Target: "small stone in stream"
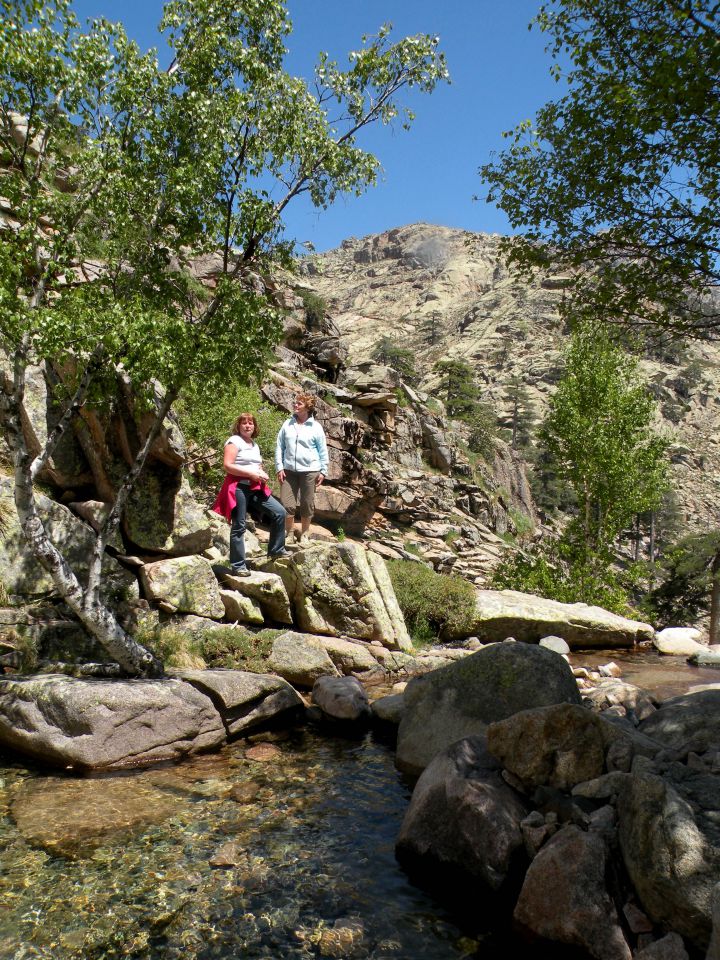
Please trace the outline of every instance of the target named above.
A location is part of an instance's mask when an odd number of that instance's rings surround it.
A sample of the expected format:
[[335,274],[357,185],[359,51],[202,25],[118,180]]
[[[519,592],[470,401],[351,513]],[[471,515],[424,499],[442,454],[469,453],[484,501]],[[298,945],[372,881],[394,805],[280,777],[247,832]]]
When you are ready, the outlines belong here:
[[260,788],[259,784],[252,782],[237,784],[232,787],[229,793],[229,798],[239,803],[250,803],[256,798]]
[[210,866],[226,868],[237,866],[246,859],[246,853],[244,848],[239,841],[228,841],[220,846],[209,860]]
[[266,742],[262,742],[248,748],[245,752],[245,757],[248,759],[263,762],[273,761],[281,752],[278,747]]

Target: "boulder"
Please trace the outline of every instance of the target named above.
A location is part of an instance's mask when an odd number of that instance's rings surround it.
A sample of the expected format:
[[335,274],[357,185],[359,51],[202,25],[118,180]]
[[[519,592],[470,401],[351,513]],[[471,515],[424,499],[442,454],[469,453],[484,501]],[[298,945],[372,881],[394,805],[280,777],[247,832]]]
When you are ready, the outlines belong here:
[[225,614],[225,609],[211,565],[208,561],[199,556],[189,556],[163,560],[144,565],[140,570],[141,583],[148,599],[168,602],[180,612],[192,613],[209,618],[222,619]]
[[622,706],[626,713],[640,721],[655,713],[656,708],[651,696],[648,692],[619,678],[609,677],[601,680],[593,686],[583,690],[583,696],[597,711],[603,711],[615,706]]
[[354,722],[370,719],[370,710],[367,695],[360,681],[353,677],[334,677],[322,676],[314,683],[312,691],[312,700],[321,710],[325,716],[331,719]]
[[575,679],[566,661],[552,652],[534,645],[507,643],[490,645],[469,656],[410,681],[405,691],[405,711],[399,728],[396,761],[399,768],[411,773],[420,773],[437,752],[459,739],[475,734],[484,734],[489,724],[523,710],[558,703],[580,703],[580,696]]
[[295,685],[310,689],[321,676],[339,676],[339,672],[322,644],[316,636],[289,631],[274,638],[269,664],[273,672]]
[[370,651],[367,645],[360,642],[341,638],[318,636],[318,640],[328,653],[331,659],[340,672],[344,674],[361,673],[377,669],[379,665],[377,660]]
[[518,640],[533,643],[549,635],[559,636],[573,648],[598,648],[631,647],[643,640],[652,640],[655,632],[651,626],[621,617],[598,607],[580,603],[566,604],[515,591],[478,590],[475,617],[468,617],[461,633],[449,631],[445,639],[456,640],[473,634],[483,642],[499,641],[511,636]]
[[293,554],[289,560],[275,567],[284,582],[294,610],[297,624],[303,632],[335,636],[344,635],[367,641],[378,641],[390,649],[410,650],[411,644],[383,559],[354,542],[347,541],[339,544],[314,544]]
[[566,825],[546,842],[530,865],[514,913],[514,919],[530,936],[578,948],[597,960],[630,960],[631,953],[620,926],[616,909],[606,886],[607,846],[600,834],[584,832],[574,825]]
[[176,468],[154,460],[143,472],[140,483],[136,485],[129,499],[123,519],[123,529],[128,540],[142,550],[160,551],[173,556],[181,556],[202,552],[213,544],[214,529],[205,509],[196,500],[188,481]]
[[666,780],[654,775],[632,773],[618,797],[618,831],[620,847],[624,863],[642,908],[653,921],[678,932],[703,951],[709,944],[712,926],[712,897],[714,888],[720,880],[720,851],[716,827],[709,826],[693,809],[692,805]]
[[707,651],[707,647],[700,642],[701,631],[695,628],[668,627],[657,633],[653,640],[654,647],[662,654],[678,656],[688,656],[698,653],[703,653]]
[[458,741],[436,755],[417,782],[396,843],[396,854],[403,865],[454,880],[474,884],[479,894],[496,893],[515,880],[526,861],[521,824],[528,811],[518,796],[501,778],[499,765],[487,752],[483,737],[471,736]]
[[720,960],[720,882],[714,886],[711,901],[712,923],[712,933],[705,960]]
[[703,648],[703,650],[694,653],[689,657],[689,661],[693,666],[715,668],[720,667],[720,651],[716,645],[713,649]]
[[276,574],[257,570],[253,570],[248,577],[239,577],[226,572],[222,577],[222,583],[233,590],[252,600],[258,605],[267,619],[288,625],[292,625],[292,616],[289,599],[282,578]]
[[584,707],[568,703],[526,710],[489,725],[487,732],[488,748],[504,768],[520,779],[528,791],[544,784],[567,791],[577,784],[600,777],[605,769],[605,752],[607,743],[622,736],[617,729]]
[[225,610],[225,619],[231,622],[238,622],[258,624],[264,624],[264,618],[260,606],[249,597],[243,595],[233,590],[220,589],[219,593]]
[[636,952],[634,956],[634,960],[689,960],[688,954],[685,948],[682,938],[676,933],[670,933]]
[[570,646],[565,640],[560,637],[550,636],[540,638],[539,645],[561,655],[567,655],[570,651]]
[[401,720],[404,709],[404,693],[398,693],[389,695],[379,698],[371,703],[371,708],[374,718],[383,724],[390,724],[398,727]]
[[59,675],[0,678],[0,743],[53,765],[80,770],[89,770],[141,765],[175,759],[219,746],[226,738],[224,724],[210,699],[180,680],[81,680]]
[[[8,593],[32,598],[54,594],[55,588],[51,576],[30,554],[16,514],[13,496],[14,483],[10,478],[0,476],[0,515],[3,519],[0,540],[0,580]],[[81,581],[87,575],[87,560],[95,541],[95,536],[90,527],[79,519],[66,507],[36,491],[38,513],[51,539]],[[106,597],[126,584],[130,589],[133,578],[107,555],[103,560],[105,588],[102,592]]]
[[663,702],[658,710],[641,722],[639,729],[642,733],[667,747],[702,753],[720,745],[720,689],[711,689],[698,692],[685,694]]
[[304,704],[299,695],[288,682],[279,677],[242,671],[219,670],[173,670],[172,675],[181,678],[211,699],[226,726],[228,737],[233,738],[244,735],[281,717],[289,720],[304,710]]

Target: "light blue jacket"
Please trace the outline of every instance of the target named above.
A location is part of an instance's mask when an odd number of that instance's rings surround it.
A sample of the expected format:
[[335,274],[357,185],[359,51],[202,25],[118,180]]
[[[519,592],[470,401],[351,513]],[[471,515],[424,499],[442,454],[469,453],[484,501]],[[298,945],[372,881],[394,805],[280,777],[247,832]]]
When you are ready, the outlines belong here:
[[293,414],[282,426],[277,437],[275,455],[276,471],[287,470],[298,472],[318,471],[326,476],[328,468],[328,456],[325,436],[322,426],[310,415],[301,425]]

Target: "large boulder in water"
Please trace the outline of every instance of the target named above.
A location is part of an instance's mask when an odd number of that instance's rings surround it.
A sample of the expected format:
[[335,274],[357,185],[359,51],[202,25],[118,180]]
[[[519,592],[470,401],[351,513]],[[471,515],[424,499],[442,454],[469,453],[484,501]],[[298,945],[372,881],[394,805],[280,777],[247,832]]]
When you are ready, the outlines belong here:
[[462,634],[449,630],[445,639],[454,640],[476,635],[482,642],[492,642],[512,637],[517,640],[534,643],[549,635],[561,637],[573,648],[597,648],[630,647],[643,640],[652,640],[655,630],[649,625],[625,618],[598,607],[580,603],[568,604],[510,590],[478,590],[475,614],[464,621]]
[[219,746],[226,738],[226,731],[220,715],[209,698],[180,680],[81,680],[59,675],[0,678],[0,743],[54,765],[86,770],[140,765],[173,759]]
[[478,887],[481,894],[496,893],[517,877],[527,861],[520,824],[528,810],[517,794],[503,780],[499,763],[489,754],[483,737],[473,736],[458,741],[434,757],[417,782],[396,843],[396,853],[400,862],[412,870],[447,877],[449,882],[461,881]]
[[142,766],[211,750],[231,739],[280,719],[291,722],[304,712],[304,703],[294,689],[280,677],[229,670],[174,670],[172,678],[157,680],[82,680],[56,675],[0,678],[0,744],[61,767],[86,770]]
[[488,729],[488,748],[504,767],[520,779],[529,792],[537,786],[547,785],[564,790],[569,790],[579,783],[597,778],[605,772],[605,754],[608,744],[622,736],[622,731],[586,708],[575,704],[565,703],[521,712],[490,725]]
[[643,909],[653,921],[676,931],[703,950],[708,946],[712,928],[712,905],[714,889],[720,881],[720,825],[717,813],[719,778],[706,775],[695,779],[684,770],[681,781],[673,785],[666,779],[650,774],[630,774],[618,798],[618,829],[620,848],[627,871]]
[[543,846],[529,868],[514,914],[515,922],[532,936],[582,949],[585,955],[601,960],[630,960],[631,951],[624,937],[613,901],[606,887],[607,859],[607,845],[598,833],[585,832],[572,824],[564,827]]
[[405,711],[399,728],[396,761],[400,769],[417,775],[425,768],[436,753],[463,737],[485,733],[488,725],[523,710],[559,703],[579,704],[581,699],[576,681],[567,662],[556,654],[538,646],[518,643],[493,644],[466,658],[412,680],[404,691]]

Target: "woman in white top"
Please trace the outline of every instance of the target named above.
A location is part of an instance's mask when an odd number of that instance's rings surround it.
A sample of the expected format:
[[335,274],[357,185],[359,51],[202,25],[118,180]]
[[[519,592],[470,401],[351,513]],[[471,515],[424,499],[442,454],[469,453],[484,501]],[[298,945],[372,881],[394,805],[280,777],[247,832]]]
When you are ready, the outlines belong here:
[[[244,539],[248,509],[258,508],[269,517],[270,535],[268,546],[268,556],[273,559],[289,556],[284,546],[286,512],[282,505],[271,495],[267,483],[269,477],[262,466],[262,457],[255,439],[259,433],[255,415],[243,412],[237,419],[234,428],[234,434],[225,443],[223,464],[226,474],[227,497],[231,510],[230,559],[233,574],[246,576],[249,572],[246,563]],[[234,496],[235,504],[232,508],[233,490],[233,481],[236,477]]]

